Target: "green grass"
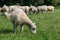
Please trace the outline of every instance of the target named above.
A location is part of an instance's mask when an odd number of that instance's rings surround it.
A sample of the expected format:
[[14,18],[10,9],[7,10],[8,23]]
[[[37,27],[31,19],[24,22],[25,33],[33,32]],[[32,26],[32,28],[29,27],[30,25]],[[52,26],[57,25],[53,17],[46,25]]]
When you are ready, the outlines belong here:
[[48,13],[50,12],[37,14],[32,14],[28,15],[31,20],[36,23],[37,28],[37,32],[38,33],[34,34],[31,33],[26,25],[24,25],[25,27],[23,32],[21,33],[18,25],[17,30],[17,34],[13,34],[12,29],[13,31],[13,26],[11,22],[9,22],[11,21],[6,18],[2,16],[0,16],[0,40],[60,40],[60,9],[55,9],[55,12],[53,14],[52,12]]

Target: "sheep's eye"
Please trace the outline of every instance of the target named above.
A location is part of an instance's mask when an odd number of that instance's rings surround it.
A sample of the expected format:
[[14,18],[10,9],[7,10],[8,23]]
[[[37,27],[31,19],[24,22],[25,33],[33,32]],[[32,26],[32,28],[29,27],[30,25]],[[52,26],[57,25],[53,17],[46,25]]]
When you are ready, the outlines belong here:
[[35,28],[32,28],[32,30],[35,30]]

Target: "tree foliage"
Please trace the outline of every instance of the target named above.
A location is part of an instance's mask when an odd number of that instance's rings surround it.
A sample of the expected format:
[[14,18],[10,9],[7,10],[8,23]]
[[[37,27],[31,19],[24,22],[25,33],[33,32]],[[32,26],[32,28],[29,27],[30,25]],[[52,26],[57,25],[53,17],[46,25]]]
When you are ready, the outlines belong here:
[[47,5],[56,5],[60,3],[60,0],[0,0],[0,6],[3,6],[5,4],[9,6],[9,5],[13,5],[17,4],[22,5],[28,5],[28,6],[32,5],[36,6],[44,4]]
[[59,2],[59,0],[51,0],[51,4],[53,5],[57,5]]

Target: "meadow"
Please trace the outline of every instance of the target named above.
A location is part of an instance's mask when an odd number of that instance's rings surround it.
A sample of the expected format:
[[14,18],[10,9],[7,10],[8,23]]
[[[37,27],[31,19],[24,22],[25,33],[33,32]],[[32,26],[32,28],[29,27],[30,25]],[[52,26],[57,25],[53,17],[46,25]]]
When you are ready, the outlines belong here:
[[[31,20],[36,23],[37,29],[37,33],[36,34],[32,34],[29,30],[27,25],[24,25],[24,31],[22,32],[20,32],[20,28],[18,24],[17,30],[17,34],[13,34],[13,26],[9,19],[8,19],[3,16],[0,16],[0,40],[60,40],[60,8],[56,8],[54,12],[53,14],[53,12],[41,13],[37,14],[39,13],[35,14],[32,14],[28,15]],[[0,14],[1,15],[1,12]]]

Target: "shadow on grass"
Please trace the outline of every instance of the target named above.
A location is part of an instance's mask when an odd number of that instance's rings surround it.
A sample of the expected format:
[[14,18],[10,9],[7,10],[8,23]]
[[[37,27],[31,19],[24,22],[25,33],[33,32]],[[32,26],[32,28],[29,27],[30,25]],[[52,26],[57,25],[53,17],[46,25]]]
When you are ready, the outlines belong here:
[[0,34],[6,34],[13,33],[13,30],[7,29],[3,29],[5,30],[0,30]]

